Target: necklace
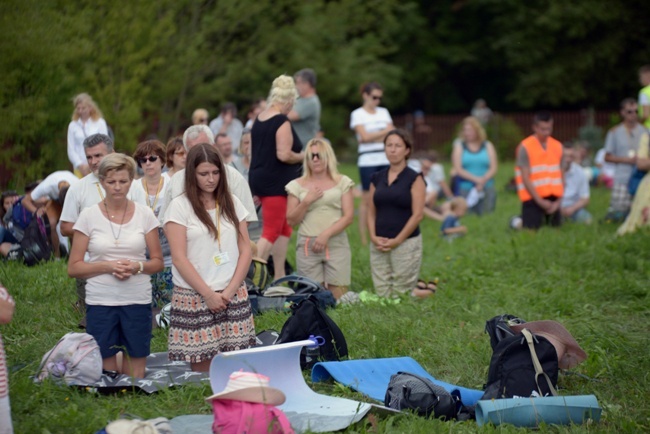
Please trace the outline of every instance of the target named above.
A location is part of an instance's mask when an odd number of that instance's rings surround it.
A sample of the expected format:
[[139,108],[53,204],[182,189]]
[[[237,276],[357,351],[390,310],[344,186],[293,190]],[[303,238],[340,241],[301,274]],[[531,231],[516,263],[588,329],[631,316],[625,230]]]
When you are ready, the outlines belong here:
[[124,221],[127,209],[128,209],[128,200],[124,210],[121,222],[116,236],[114,231],[113,224],[111,219],[116,217],[109,214],[107,205],[106,200],[103,201],[104,205],[106,212],[106,213],[109,218],[109,222],[111,230],[112,235],[113,235],[115,246],[118,247],[119,243],[119,239]]
[[155,211],[155,207],[158,200],[159,194],[160,193],[163,182],[163,177],[161,176],[157,190],[152,204],[151,202],[147,184],[145,179],[143,177],[142,181],[145,192],[146,192],[146,195],[147,205],[153,210],[151,211]]

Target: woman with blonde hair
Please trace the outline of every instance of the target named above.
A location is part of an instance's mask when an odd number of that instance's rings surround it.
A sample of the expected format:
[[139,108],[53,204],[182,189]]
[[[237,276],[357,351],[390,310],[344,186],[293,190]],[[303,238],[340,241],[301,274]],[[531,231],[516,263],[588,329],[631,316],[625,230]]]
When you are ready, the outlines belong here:
[[286,253],[292,230],[286,219],[287,205],[287,194],[284,188],[289,182],[299,176],[304,154],[301,143],[287,116],[291,110],[298,94],[293,77],[286,75],[281,75],[274,80],[269,94],[267,108],[259,114],[252,127],[251,160],[249,171],[249,183],[253,194],[259,198],[264,218],[261,237],[257,243],[258,257],[267,261],[273,247],[274,276],[276,279],[284,276]]
[[496,190],[494,184],[494,177],[497,171],[497,155],[493,144],[487,138],[485,130],[477,118],[470,116],[463,120],[459,138],[454,141],[452,155],[453,170],[460,180],[458,184],[459,188],[458,194],[468,199],[470,205],[469,210],[479,215],[494,211],[496,203]]
[[[152,291],[150,276],[164,269],[158,233],[159,222],[150,208],[132,201],[127,198],[136,170],[135,160],[123,154],[113,153],[103,157],[98,170],[99,180],[106,194],[100,202],[83,210],[74,226],[74,237],[68,264],[68,274],[72,277],[87,279],[85,298],[87,310],[87,332],[93,336],[100,347],[104,369],[143,378],[145,373],[146,358],[149,354],[152,328]],[[123,348],[126,358],[121,364],[118,354]],[[90,254],[88,262],[83,259],[86,253]],[[149,260],[144,254],[149,251]]]
[[348,177],[338,173],[336,157],[329,142],[322,139],[313,139],[308,142],[303,163],[303,176],[287,184],[286,189],[289,195],[287,205],[287,222],[293,226],[300,224],[296,250],[296,262],[298,274],[309,277],[318,282],[323,282],[337,300],[346,300],[345,295],[351,279],[351,253],[347,235],[345,229],[352,223],[354,215],[353,190],[354,182]]
[[75,174],[80,178],[89,174],[90,170],[84,150],[83,143],[85,138],[97,133],[108,134],[108,128],[101,112],[89,94],[82,93],[75,96],[72,100],[75,108],[73,112],[72,119],[68,127],[67,142],[67,151],[69,160],[73,167]]

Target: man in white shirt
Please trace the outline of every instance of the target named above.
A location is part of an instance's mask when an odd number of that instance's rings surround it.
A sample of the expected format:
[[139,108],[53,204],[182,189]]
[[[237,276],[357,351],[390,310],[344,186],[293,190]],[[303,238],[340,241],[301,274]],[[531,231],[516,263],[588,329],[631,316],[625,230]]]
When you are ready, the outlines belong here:
[[[91,172],[69,188],[64,202],[60,220],[60,229],[63,236],[73,237],[73,227],[83,209],[97,204],[105,198],[105,192],[99,181],[97,174],[102,159],[107,155],[114,152],[112,139],[107,135],[99,133],[87,137],[83,143],[85,153]],[[146,200],[142,189],[137,188],[136,183],[132,183],[127,198],[135,202],[146,205]],[[83,310],[85,301],[85,280],[77,279],[78,306]]]
[[22,201],[23,206],[27,211],[41,215],[45,212],[52,228],[53,228],[51,240],[54,253],[56,257],[60,257],[60,246],[67,247],[67,238],[60,234],[60,229],[58,225],[62,205],[63,205],[69,187],[76,184],[79,180],[72,172],[66,171],[57,171],[47,176],[33,191],[26,194]]
[[[246,180],[235,168],[227,164],[225,166],[228,185],[231,193],[240,200],[248,212],[246,219],[247,223],[258,221],[255,207],[250,189]],[[187,153],[195,145],[202,143],[206,143],[215,146],[214,136],[210,128],[204,125],[195,125],[188,128],[183,135],[183,143]],[[185,168],[174,174],[171,179],[169,187],[166,189],[164,205],[159,214],[159,219],[163,222],[167,208],[173,199],[185,192]]]
[[565,146],[563,152],[565,163],[565,171],[564,178],[565,182],[564,189],[564,194],[561,200],[561,213],[564,219],[579,223],[584,223],[589,224],[592,220],[592,216],[586,209],[590,199],[590,189],[587,177],[583,169],[577,162],[576,148]]

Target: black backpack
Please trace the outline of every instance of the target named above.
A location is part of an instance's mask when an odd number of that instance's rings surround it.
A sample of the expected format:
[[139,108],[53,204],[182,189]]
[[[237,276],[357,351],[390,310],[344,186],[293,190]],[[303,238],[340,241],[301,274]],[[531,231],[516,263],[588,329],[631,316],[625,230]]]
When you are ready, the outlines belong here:
[[385,406],[399,411],[406,410],[412,410],[421,416],[426,417],[442,418],[448,420],[456,418],[460,407],[459,399],[440,386],[436,385],[428,379],[414,374],[400,371],[396,374],[392,375],[389,382],[384,401]]
[[557,395],[556,388],[559,370],[557,353],[554,346],[547,339],[542,336],[531,334],[527,329],[523,329],[522,333],[506,338],[499,342],[494,351],[490,362],[487,384],[482,400],[519,397],[529,397],[534,394],[541,396]]
[[494,350],[500,341],[504,339],[515,335],[516,333],[509,327],[512,325],[525,323],[526,321],[520,318],[510,314],[504,314],[502,315],[498,315],[485,322],[485,331],[489,336],[492,349]]
[[[336,301],[331,292],[324,288],[323,285],[305,276],[301,276],[293,274],[276,280],[269,284],[264,288],[260,288],[255,285],[248,279],[246,279],[252,310],[255,315],[271,310],[280,311],[288,311],[291,304],[299,302],[311,296],[316,297],[321,308],[336,307]],[[268,290],[279,286],[284,286],[292,291],[290,295],[268,295]]]
[[[345,338],[341,330],[335,322],[330,318],[320,306],[317,298],[312,295],[307,298],[291,306],[292,314],[287,320],[281,329],[280,336],[277,343],[285,343],[309,339],[310,335],[317,336],[321,336],[324,340],[323,345],[319,347],[320,353],[319,359],[329,361],[337,361],[348,356],[348,350]],[[306,348],[303,348],[300,359],[302,369],[307,368],[306,352]]]
[[48,217],[45,214],[41,217],[36,217],[31,219],[25,230],[23,238],[21,242],[22,255],[24,263],[28,266],[34,266],[42,261],[46,261],[52,259],[53,253],[51,242],[51,230]]

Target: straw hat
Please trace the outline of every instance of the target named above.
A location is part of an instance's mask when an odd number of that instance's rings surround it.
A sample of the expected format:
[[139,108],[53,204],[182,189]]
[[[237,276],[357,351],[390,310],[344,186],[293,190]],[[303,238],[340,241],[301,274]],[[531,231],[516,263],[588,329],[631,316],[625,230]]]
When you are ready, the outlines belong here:
[[534,334],[542,336],[549,340],[554,346],[558,355],[558,364],[561,369],[569,369],[576,366],[587,358],[587,355],[577,342],[564,326],[557,321],[545,320],[512,325],[510,327],[515,333],[519,333],[525,328]]
[[229,400],[236,400],[257,403],[261,403],[275,406],[283,404],[287,398],[281,390],[269,386],[269,378],[261,374],[239,371],[231,374],[224,390],[207,398],[207,401],[218,399]]

